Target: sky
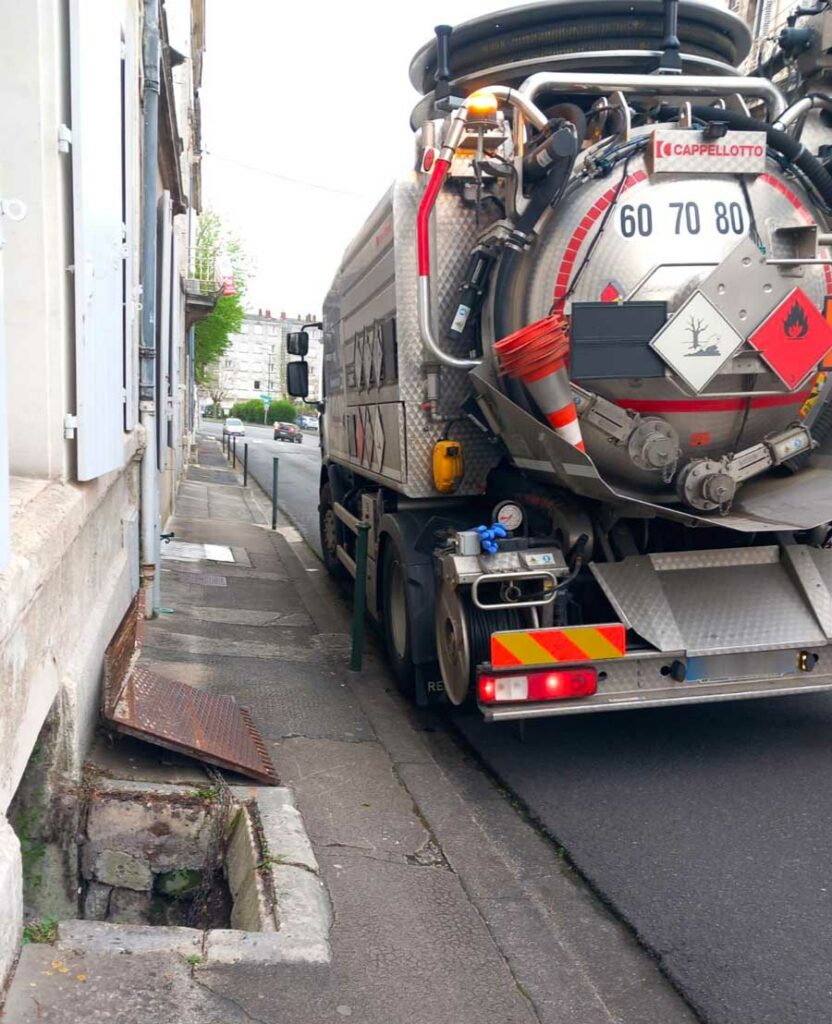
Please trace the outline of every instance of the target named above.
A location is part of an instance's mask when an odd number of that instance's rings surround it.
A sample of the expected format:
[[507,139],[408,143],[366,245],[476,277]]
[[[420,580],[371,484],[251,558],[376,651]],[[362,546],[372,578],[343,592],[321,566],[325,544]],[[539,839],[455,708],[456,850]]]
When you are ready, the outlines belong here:
[[246,305],[291,315],[320,314],[324,297],[346,247],[395,177],[410,170],[414,151],[408,117],[419,96],[408,80],[409,61],[440,23],[454,24],[512,5],[505,0],[423,0],[418,4],[354,0],[350,4],[321,0],[207,0],[205,65],[201,98],[203,118],[203,204],[216,212],[239,237],[256,268],[246,291]]

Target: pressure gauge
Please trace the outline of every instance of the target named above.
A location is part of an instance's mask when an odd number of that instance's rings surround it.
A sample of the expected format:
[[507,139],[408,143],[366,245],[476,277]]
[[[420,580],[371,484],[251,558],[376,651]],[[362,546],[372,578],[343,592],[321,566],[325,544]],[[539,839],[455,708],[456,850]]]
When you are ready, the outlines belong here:
[[522,527],[524,519],[524,514],[522,509],[517,503],[510,501],[506,501],[498,504],[494,509],[492,514],[494,522],[498,523],[504,527],[509,533],[515,533]]

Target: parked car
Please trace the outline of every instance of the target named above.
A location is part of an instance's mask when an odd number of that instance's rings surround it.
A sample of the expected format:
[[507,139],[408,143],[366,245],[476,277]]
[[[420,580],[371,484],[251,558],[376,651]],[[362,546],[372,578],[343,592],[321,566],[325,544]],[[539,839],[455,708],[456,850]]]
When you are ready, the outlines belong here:
[[315,432],[319,430],[318,416],[312,415],[301,416],[301,421],[300,425],[303,429]]
[[223,435],[228,436],[245,436],[245,428],[243,423],[239,418],[233,417],[229,417],[224,421],[223,428]]
[[298,443],[302,443],[303,439],[303,434],[300,428],[296,424],[285,422],[276,422],[274,425],[274,440],[292,441]]

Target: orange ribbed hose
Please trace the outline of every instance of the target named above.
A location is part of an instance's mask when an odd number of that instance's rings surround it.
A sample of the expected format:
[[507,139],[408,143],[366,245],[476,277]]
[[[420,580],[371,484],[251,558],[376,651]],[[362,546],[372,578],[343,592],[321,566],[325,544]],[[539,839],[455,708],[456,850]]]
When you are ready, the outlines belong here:
[[569,339],[566,325],[561,316],[556,313],[527,326],[500,340],[494,346],[502,373],[513,378],[525,380],[536,379],[561,369],[565,366],[569,352]]

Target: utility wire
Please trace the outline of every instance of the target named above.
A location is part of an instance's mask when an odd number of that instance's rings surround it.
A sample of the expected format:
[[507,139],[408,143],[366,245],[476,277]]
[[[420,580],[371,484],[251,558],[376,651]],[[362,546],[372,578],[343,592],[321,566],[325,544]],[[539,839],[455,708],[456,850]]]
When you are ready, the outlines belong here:
[[205,149],[202,154],[217,160],[235,165],[253,172],[277,179],[286,183],[353,198],[368,199],[374,198],[368,194],[349,191],[318,184],[308,180],[298,179],[264,167],[255,165]]

